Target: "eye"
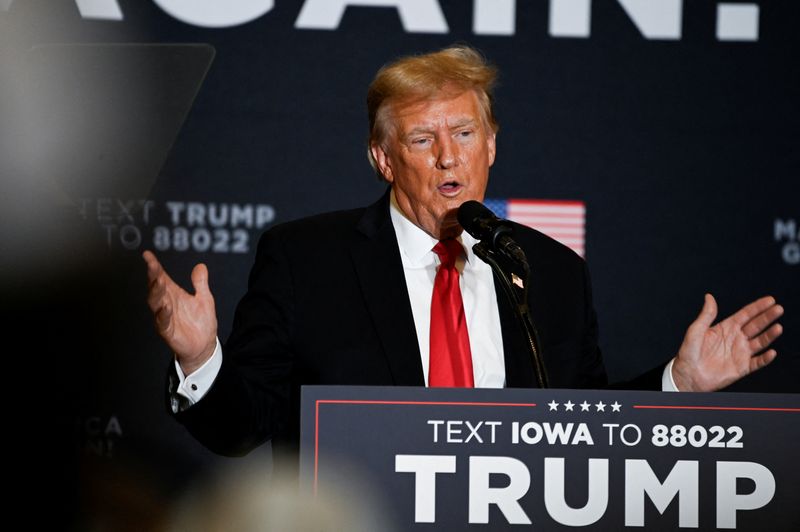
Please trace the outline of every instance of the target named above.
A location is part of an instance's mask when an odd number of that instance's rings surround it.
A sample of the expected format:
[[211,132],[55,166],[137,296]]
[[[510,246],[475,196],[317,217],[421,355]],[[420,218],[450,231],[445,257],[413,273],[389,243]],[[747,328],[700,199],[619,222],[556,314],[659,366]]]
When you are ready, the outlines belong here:
[[474,134],[474,130],[469,129],[467,130],[462,130],[457,133],[457,136],[461,138],[467,138],[473,135]]
[[427,137],[422,137],[420,138],[415,138],[411,140],[411,144],[415,146],[424,146],[430,143],[431,139]]

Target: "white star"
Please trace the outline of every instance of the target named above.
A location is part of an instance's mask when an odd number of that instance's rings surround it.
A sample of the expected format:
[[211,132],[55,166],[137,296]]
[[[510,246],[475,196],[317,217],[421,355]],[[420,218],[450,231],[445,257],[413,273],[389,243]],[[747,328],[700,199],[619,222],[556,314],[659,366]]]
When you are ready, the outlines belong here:
[[611,403],[612,411],[615,412],[620,412],[620,408],[621,406],[616,400],[612,405]]
[[547,403],[550,408],[550,411],[557,411],[557,408],[559,404],[553,400],[552,399],[550,403]]
[[581,411],[589,411],[590,407],[590,404],[587,402],[585,401],[580,404],[581,408]]
[[571,401],[571,400],[565,403],[564,404],[565,410],[568,411],[573,411],[574,402],[573,404]]
[[596,408],[597,412],[601,411],[605,412],[605,407],[606,405],[601,401],[599,401],[599,402],[595,404]]

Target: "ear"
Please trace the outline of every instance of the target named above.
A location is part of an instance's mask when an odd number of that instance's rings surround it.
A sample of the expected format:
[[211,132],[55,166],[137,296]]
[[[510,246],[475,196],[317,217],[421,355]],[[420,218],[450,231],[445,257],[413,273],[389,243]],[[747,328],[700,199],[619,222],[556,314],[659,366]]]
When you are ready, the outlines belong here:
[[486,141],[487,145],[489,160],[489,167],[491,167],[495,161],[496,149],[496,133],[490,129],[489,130]]
[[393,183],[394,178],[391,166],[391,161],[389,155],[386,153],[385,148],[376,142],[372,142],[370,146],[371,153],[376,163],[377,168],[380,173],[388,183]]

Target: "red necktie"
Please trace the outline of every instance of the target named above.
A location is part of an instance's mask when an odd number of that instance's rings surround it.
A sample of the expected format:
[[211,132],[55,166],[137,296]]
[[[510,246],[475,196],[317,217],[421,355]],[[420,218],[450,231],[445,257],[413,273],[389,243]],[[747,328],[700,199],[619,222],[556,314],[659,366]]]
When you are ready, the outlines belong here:
[[441,262],[435,277],[431,306],[429,376],[429,387],[474,387],[472,359],[465,315],[459,283],[459,273],[455,266],[455,260],[464,253],[461,244],[453,238],[438,242],[433,250],[439,257]]

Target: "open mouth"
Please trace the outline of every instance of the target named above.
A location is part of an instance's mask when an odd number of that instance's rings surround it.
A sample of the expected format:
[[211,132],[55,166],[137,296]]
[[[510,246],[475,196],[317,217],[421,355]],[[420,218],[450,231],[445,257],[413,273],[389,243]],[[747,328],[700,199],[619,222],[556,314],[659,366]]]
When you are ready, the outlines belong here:
[[456,181],[448,181],[443,183],[437,187],[440,192],[445,195],[450,196],[457,194],[463,187],[461,184]]

